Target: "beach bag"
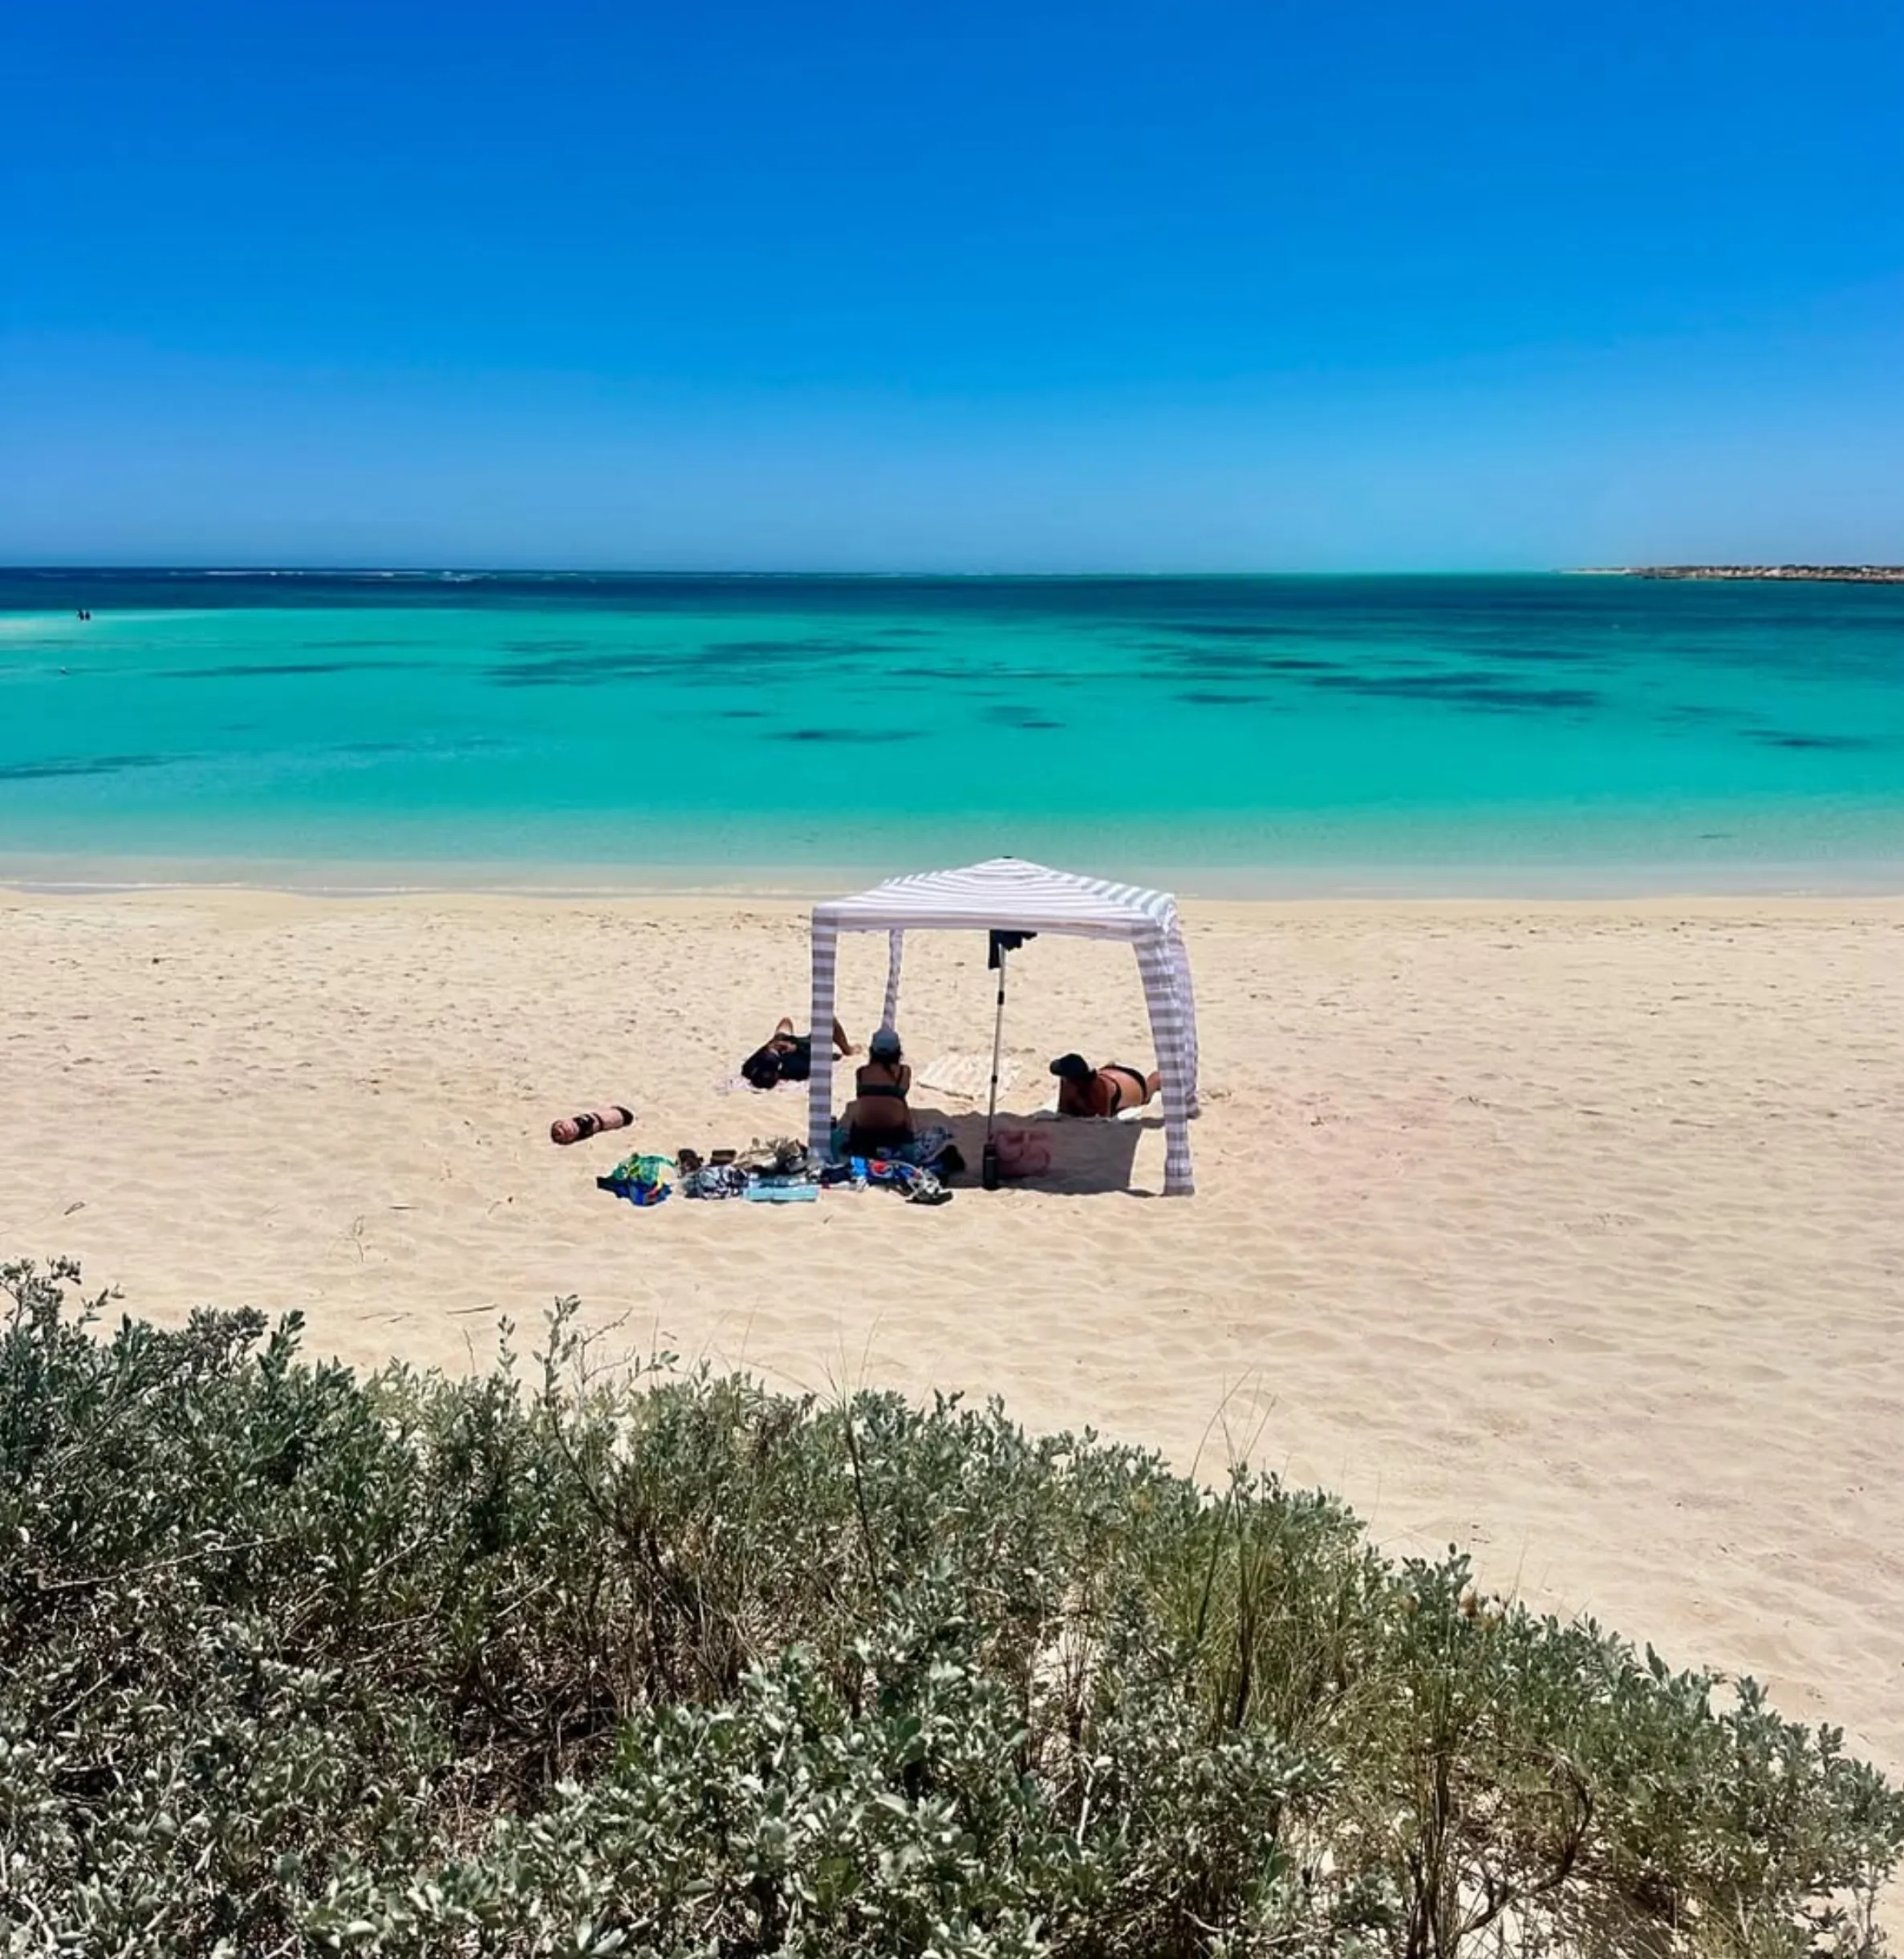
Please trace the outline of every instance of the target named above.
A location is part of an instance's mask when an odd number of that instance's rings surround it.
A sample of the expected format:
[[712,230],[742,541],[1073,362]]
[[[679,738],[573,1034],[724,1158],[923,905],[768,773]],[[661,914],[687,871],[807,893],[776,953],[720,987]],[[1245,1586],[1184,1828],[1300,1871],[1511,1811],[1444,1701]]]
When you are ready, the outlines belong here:
[[669,1194],[672,1162],[667,1156],[639,1153],[627,1158],[607,1175],[596,1179],[597,1186],[639,1207],[648,1207],[664,1201]]
[[994,1139],[1000,1176],[1013,1179],[1046,1175],[1050,1172],[1052,1160],[1050,1138],[1039,1130],[1021,1128],[997,1130]]

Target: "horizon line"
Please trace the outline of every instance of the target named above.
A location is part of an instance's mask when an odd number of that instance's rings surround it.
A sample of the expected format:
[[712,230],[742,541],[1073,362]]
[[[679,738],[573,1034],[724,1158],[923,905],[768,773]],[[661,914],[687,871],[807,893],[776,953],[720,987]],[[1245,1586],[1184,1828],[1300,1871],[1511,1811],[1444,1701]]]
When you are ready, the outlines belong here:
[[1508,567],[1390,566],[1377,569],[1124,569],[956,570],[940,567],[883,570],[850,567],[768,568],[739,566],[699,567],[457,563],[199,563],[78,560],[29,562],[0,560],[0,575],[136,573],[159,576],[246,578],[255,577],[493,578],[498,577],[696,578],[847,578],[867,580],[1139,579],[1565,576],[1651,567],[1534,565]]

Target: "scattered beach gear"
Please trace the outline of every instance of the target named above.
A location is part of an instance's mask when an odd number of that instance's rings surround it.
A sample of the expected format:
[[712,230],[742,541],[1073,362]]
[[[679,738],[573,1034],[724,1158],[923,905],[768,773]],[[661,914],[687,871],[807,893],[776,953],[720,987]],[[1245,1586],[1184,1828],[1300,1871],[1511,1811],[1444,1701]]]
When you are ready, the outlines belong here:
[[956,1147],[953,1130],[947,1125],[926,1125],[916,1128],[911,1144],[899,1154],[907,1162],[942,1174],[952,1173],[964,1167],[964,1160]]
[[[897,877],[859,894],[823,901],[813,910],[811,1026],[832,1024],[839,933],[885,930],[889,938],[889,967],[883,1024],[896,1024],[904,933],[908,930],[982,930],[1015,943],[997,947],[1001,959],[1030,933],[1057,933],[1123,942],[1133,947],[1142,977],[1162,1087],[1165,1134],[1165,1195],[1187,1195],[1195,1190],[1187,1123],[1196,1109],[1198,1053],[1193,992],[1175,898],[1167,893],[1065,873],[1018,859],[1002,857],[960,869]],[[809,1146],[817,1158],[831,1146],[833,1058],[823,1041],[813,1049],[809,1087]]]
[[705,1158],[692,1148],[678,1150],[673,1160],[680,1194],[685,1198],[714,1201],[739,1198],[757,1202],[806,1202],[817,1197],[820,1186],[806,1145],[797,1138],[784,1137],[765,1140],[757,1139],[745,1150],[714,1150]]
[[745,1196],[749,1185],[749,1174],[730,1162],[725,1164],[704,1164],[684,1173],[680,1181],[680,1193],[684,1198],[709,1200],[721,1200]]
[[740,1168],[767,1176],[788,1177],[810,1174],[810,1159],[807,1145],[796,1138],[784,1136],[763,1141],[757,1138],[747,1150],[739,1152],[733,1159]]
[[627,1106],[617,1105],[556,1120],[550,1124],[550,1139],[558,1145],[568,1146],[602,1133],[631,1126],[634,1120],[633,1113]]
[[[741,1152],[717,1151],[707,1161],[692,1149],[680,1150],[675,1158],[631,1156],[597,1185],[643,1207],[664,1200],[672,1187],[686,1199],[717,1202],[734,1199],[759,1203],[802,1203],[816,1201],[823,1184],[850,1182],[858,1186],[896,1189],[911,1201],[933,1206],[949,1201],[952,1194],[926,1163],[891,1156],[857,1157],[818,1168],[806,1143],[786,1137],[757,1141]],[[949,1128],[940,1126],[926,1138],[936,1162],[957,1161]]]
[[671,1158],[660,1154],[637,1153],[625,1158],[608,1175],[595,1179],[597,1186],[639,1207],[647,1207],[664,1202],[668,1195],[674,1166]]
[[818,1201],[821,1186],[817,1180],[757,1177],[746,1182],[741,1194],[745,1200],[753,1202],[781,1203]]
[[[965,1168],[965,1161],[956,1146],[954,1130],[948,1125],[928,1125],[919,1127],[907,1141],[884,1145],[871,1153],[876,1157],[932,1170],[941,1175],[956,1174]],[[831,1160],[837,1162],[868,1154],[851,1150],[847,1126],[842,1121],[833,1125]]]
[[909,1202],[933,1206],[951,1202],[954,1195],[931,1170],[895,1158],[851,1157],[847,1166],[853,1182],[857,1186],[890,1188],[899,1191]]

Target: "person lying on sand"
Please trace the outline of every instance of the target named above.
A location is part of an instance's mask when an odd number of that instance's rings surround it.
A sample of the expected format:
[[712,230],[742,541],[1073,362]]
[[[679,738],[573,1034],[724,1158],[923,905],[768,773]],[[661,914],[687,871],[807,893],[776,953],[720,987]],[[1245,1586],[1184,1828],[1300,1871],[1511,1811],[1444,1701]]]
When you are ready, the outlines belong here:
[[911,1142],[914,1135],[907,1098],[911,1085],[911,1070],[903,1061],[901,1043],[895,1030],[882,1027],[869,1040],[867,1062],[856,1071],[855,1099],[848,1105],[842,1119],[847,1133],[846,1154],[865,1156],[881,1154]]
[[1082,1056],[1070,1053],[1050,1062],[1050,1073],[1059,1079],[1058,1113],[1068,1117],[1107,1117],[1147,1104],[1160,1089],[1161,1076],[1153,1070],[1147,1077],[1133,1067],[1112,1063],[1094,1069]]
[[[772,1089],[779,1081],[802,1081],[810,1078],[811,1069],[811,1035],[795,1035],[791,1018],[782,1016],[769,1040],[742,1063],[740,1073],[756,1089]],[[835,1057],[851,1055],[855,1050],[836,1018],[831,1029]]]

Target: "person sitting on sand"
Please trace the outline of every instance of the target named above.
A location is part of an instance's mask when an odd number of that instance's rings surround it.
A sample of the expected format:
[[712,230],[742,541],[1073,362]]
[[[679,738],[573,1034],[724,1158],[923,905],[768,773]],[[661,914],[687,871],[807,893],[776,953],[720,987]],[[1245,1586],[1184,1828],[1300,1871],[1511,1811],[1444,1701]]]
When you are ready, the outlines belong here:
[[901,1043],[895,1030],[882,1027],[869,1040],[867,1062],[856,1071],[855,1099],[848,1105],[842,1119],[846,1133],[846,1154],[866,1157],[887,1154],[913,1141],[911,1118],[907,1100],[911,1083],[911,1070],[903,1061]]
[[[742,1063],[740,1073],[756,1089],[769,1089],[782,1081],[799,1082],[809,1080],[811,1070],[811,1035],[795,1035],[792,1019],[782,1016],[769,1040]],[[831,1030],[835,1057],[851,1056],[855,1050],[836,1018]]]
[[1050,1073],[1059,1079],[1058,1112],[1060,1115],[1088,1117],[1107,1117],[1147,1105],[1161,1088],[1161,1076],[1154,1071],[1147,1076],[1126,1065],[1111,1064],[1094,1069],[1082,1056],[1070,1053],[1050,1062]]

